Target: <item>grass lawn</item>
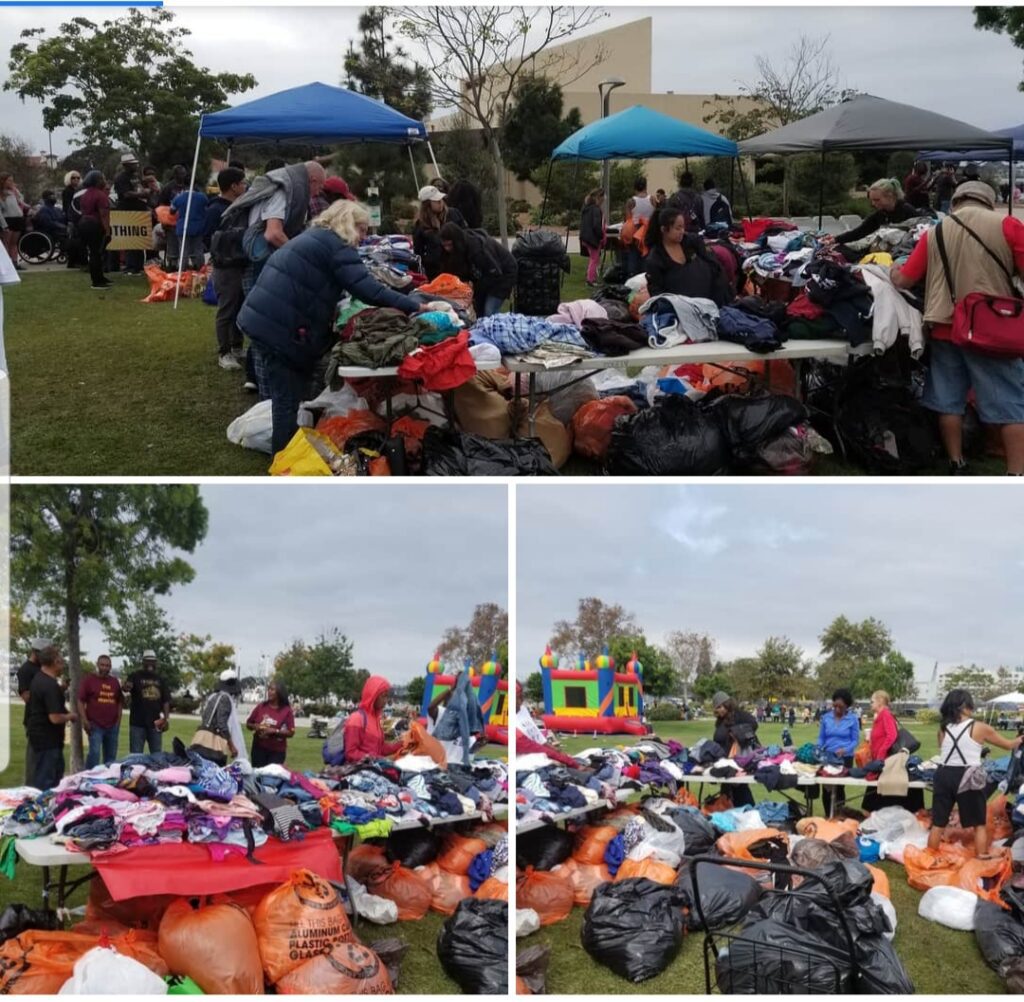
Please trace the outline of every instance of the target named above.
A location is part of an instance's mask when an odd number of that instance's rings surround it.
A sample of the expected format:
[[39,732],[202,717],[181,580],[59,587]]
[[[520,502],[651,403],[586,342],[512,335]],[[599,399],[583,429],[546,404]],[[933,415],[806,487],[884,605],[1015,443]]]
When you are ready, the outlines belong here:
[[[169,303],[145,304],[139,301],[149,292],[147,279],[113,276],[114,288],[102,292],[90,290],[87,275],[74,270],[37,271],[27,270],[20,286],[9,287],[4,294],[6,347],[11,376],[11,469],[19,476],[256,476],[266,474],[270,458],[227,442],[227,424],[255,402],[255,395],[242,391],[243,374],[217,368],[213,309],[198,301],[182,299],[176,312]],[[576,254],[562,292],[565,301],[588,297],[584,260]],[[820,457],[815,472],[822,475],[858,475],[864,471],[830,457]],[[599,475],[598,465],[574,456],[562,471],[564,475]],[[999,461],[975,461],[976,472],[998,474],[1004,469]],[[925,473],[945,474],[944,463]]]
[[[915,984],[917,992],[940,995],[1005,993],[1003,982],[984,963],[972,933],[958,932],[920,918],[916,915],[921,893],[909,887],[902,865],[885,862],[880,864],[889,876],[892,902],[897,912],[898,922],[894,945]],[[695,994],[704,992],[703,935],[687,934],[682,950],[670,966],[656,978],[634,985],[620,978],[591,958],[579,942],[584,909],[576,906],[568,920],[545,928],[536,934],[517,941],[519,948],[544,943],[552,949],[547,981],[547,992],[573,994]],[[712,731],[709,719],[704,721],[654,724],[659,737],[691,744]],[[625,742],[611,738],[567,737],[560,742],[562,749],[574,753],[595,745],[612,746]],[[935,726],[909,725],[923,744],[919,754],[926,758],[937,751]],[[817,737],[817,726],[797,724],[791,731],[796,747]],[[764,744],[779,742],[781,725],[763,724],[758,734]],[[755,799],[779,799],[758,786],[754,790]]]
[[[399,938],[408,943],[410,947],[402,963],[399,987],[402,993],[425,994],[460,994],[460,989],[442,970],[436,954],[436,939],[446,916],[431,912],[419,922],[403,922],[388,926],[379,926],[363,921],[359,923],[358,934],[368,945],[379,939]],[[35,907],[40,907],[42,890],[42,870],[19,861],[14,882],[0,876],[0,913],[8,903],[20,902]],[[287,765],[297,771],[317,768],[321,763],[321,739],[307,739],[308,727],[299,726],[296,737],[289,742]],[[24,745],[19,716],[12,712],[12,759],[7,769],[0,773],[0,789],[22,785],[24,773]],[[164,748],[169,750],[174,735],[189,742],[196,729],[196,720],[174,718],[164,740]],[[88,896],[88,885],[78,888],[69,898],[69,908],[84,906]],[[126,722],[120,734],[119,755],[128,754],[128,737]],[[484,754],[507,756],[507,749],[489,745]],[[71,878],[84,871],[72,868]]]

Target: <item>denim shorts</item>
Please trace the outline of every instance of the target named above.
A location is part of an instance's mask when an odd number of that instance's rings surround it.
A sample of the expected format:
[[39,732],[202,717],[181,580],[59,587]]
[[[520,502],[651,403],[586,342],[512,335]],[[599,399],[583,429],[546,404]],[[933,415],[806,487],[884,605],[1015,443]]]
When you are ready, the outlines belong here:
[[963,349],[947,341],[932,339],[930,343],[930,359],[922,403],[927,408],[942,414],[964,415],[969,391],[974,388],[977,409],[982,423],[998,425],[1024,423],[1024,359],[1002,359]]

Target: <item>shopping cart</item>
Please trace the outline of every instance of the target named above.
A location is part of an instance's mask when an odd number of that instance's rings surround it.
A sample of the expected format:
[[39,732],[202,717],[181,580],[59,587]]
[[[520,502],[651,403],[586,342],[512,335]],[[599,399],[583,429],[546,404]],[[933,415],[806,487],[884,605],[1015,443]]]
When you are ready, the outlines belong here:
[[[705,994],[843,994],[855,991],[859,976],[854,938],[839,899],[834,890],[817,873],[787,865],[714,856],[696,856],[691,862],[694,907],[701,927],[706,930],[704,945]],[[795,893],[781,888],[790,886],[795,876],[824,887],[826,894],[824,902],[835,914],[835,924],[841,931],[845,949],[830,948],[827,952],[801,945],[799,939],[783,944],[755,942],[735,926],[722,931],[708,930],[701,904],[698,871],[702,865],[741,867],[746,870],[759,870],[773,875],[772,885],[763,896]],[[742,952],[750,961],[740,983],[732,966],[720,963],[726,956]]]

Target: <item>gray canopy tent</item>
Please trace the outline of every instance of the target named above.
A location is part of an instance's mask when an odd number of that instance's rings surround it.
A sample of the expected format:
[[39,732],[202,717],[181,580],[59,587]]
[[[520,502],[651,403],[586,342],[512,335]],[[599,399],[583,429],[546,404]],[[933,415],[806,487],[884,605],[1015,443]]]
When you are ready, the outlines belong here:
[[823,216],[825,155],[829,152],[927,150],[1002,150],[1007,152],[1012,167],[1014,153],[1013,140],[930,111],[864,94],[859,95],[809,117],[739,143],[739,153],[744,156],[820,152],[822,164],[822,181],[819,191],[819,227]]

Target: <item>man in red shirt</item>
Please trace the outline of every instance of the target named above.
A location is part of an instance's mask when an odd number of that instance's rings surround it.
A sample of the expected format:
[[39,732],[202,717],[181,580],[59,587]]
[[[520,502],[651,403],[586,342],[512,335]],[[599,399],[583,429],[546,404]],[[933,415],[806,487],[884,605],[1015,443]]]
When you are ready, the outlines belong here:
[[[1024,360],[1001,358],[966,349],[952,343],[953,300],[939,254],[934,230],[922,238],[904,266],[893,266],[891,280],[901,290],[925,284],[924,320],[929,332],[929,365],[922,405],[938,413],[940,433],[950,462],[950,473],[957,476],[967,472],[963,454],[963,418],[970,390],[974,391],[975,402],[981,422],[999,427],[1006,457],[1008,475],[1024,476]],[[960,299],[975,291],[1000,296],[1017,295],[1006,273],[1024,276],[1024,222],[995,212],[995,192],[981,181],[969,181],[957,187],[952,204],[953,218],[940,223],[947,250],[953,288]],[[975,239],[957,220],[964,222],[980,239]]]
[[111,660],[108,654],[103,654],[96,660],[97,673],[83,676],[77,695],[78,713],[89,740],[86,768],[90,769],[98,765],[102,757],[103,764],[109,764],[116,760],[120,725],[124,704],[124,699],[119,680],[111,674]]

